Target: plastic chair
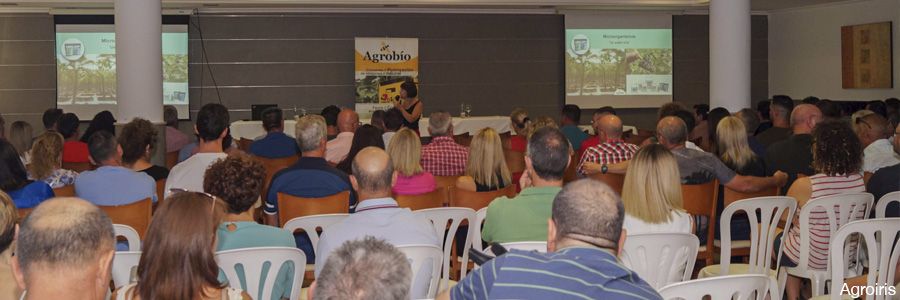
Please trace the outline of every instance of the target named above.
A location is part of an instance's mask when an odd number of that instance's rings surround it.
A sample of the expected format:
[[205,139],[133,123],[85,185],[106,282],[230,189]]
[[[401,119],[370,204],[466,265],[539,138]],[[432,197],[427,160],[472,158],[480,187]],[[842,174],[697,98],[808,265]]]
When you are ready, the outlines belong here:
[[712,300],[721,300],[730,299],[735,300],[754,299],[761,300],[765,298],[770,282],[769,277],[764,275],[752,274],[745,275],[733,275],[694,280],[673,284],[660,289],[659,292],[663,299],[674,299],[679,298],[687,300],[698,299],[704,299],[707,295]]
[[890,203],[895,203],[900,206],[900,191],[896,191],[887,194],[881,197],[877,203],[875,211],[876,213],[876,218],[886,218],[887,208]]
[[504,155],[505,161],[509,170],[511,174],[525,172],[526,168],[524,157],[525,157],[525,152],[504,149]]
[[[875,219],[855,221],[843,225],[833,236],[829,251],[829,266],[831,277],[831,292],[830,299],[834,300],[841,299],[841,292],[844,278],[848,277],[848,256],[851,245],[862,240],[868,245],[868,251],[869,267],[867,277],[867,286],[876,287],[889,287],[893,285],[897,270],[895,268],[900,257],[900,239],[895,239],[900,229],[900,220],[893,218],[886,219]],[[867,299],[892,299],[885,292],[869,295]],[[850,241],[852,235],[860,237],[856,242]]]
[[115,206],[99,206],[110,218],[113,224],[119,224],[129,226],[137,232],[142,241],[145,233],[151,221],[152,200],[151,198],[147,198],[130,204]]
[[313,248],[314,252],[317,252],[318,243],[320,234],[310,234],[315,233],[343,220],[351,214],[347,213],[336,213],[334,214],[324,214],[307,216],[294,218],[285,223],[283,229],[293,232],[300,230],[307,232]]
[[[739,192],[727,187],[724,187],[724,205],[725,207],[739,200],[763,197],[780,196],[780,188],[776,187],[757,192],[747,193]],[[750,240],[731,240],[731,257],[737,256],[741,257],[750,255]],[[717,253],[721,253],[721,244],[720,240],[714,240],[714,247],[713,251]],[[746,212],[738,212],[742,214]],[[720,215],[719,219],[723,219]]]
[[83,171],[95,170],[97,167],[89,162],[74,163],[70,162],[63,162],[62,165],[62,169],[72,170],[78,173],[85,172]]
[[[432,263],[428,292],[423,298],[433,298],[437,296],[438,286],[440,279],[441,261],[443,254],[440,248],[434,245],[401,245],[396,248],[402,252],[411,260],[412,282],[415,283],[417,278],[421,275],[419,272],[425,262],[430,259]],[[411,295],[415,298],[420,298],[422,295]]]
[[112,271],[111,273],[114,287],[117,288],[121,287],[130,283],[132,274],[136,273],[136,269],[139,264],[141,253],[141,251],[116,251],[112,264]]
[[[618,257],[625,267],[634,271],[652,287],[657,290],[670,284],[689,280],[696,260],[696,255],[700,240],[694,235],[689,233],[641,233],[627,236],[622,252]],[[681,271],[677,281],[670,282],[670,274]],[[686,259],[682,262],[677,260],[682,258]]]
[[319,198],[309,198],[293,196],[283,193],[277,193],[277,198],[279,222],[280,227],[285,227],[287,221],[295,218],[307,216],[324,214],[345,213],[349,212],[349,191],[345,191],[333,195]]
[[513,242],[501,243],[502,246],[508,250],[514,249],[518,250],[527,251],[548,252],[547,247],[547,241],[522,241],[520,242]]
[[592,178],[603,182],[609,185],[618,195],[622,195],[623,185],[624,187],[625,174],[617,174],[609,173],[605,174],[599,173],[587,175],[588,178]]
[[[445,208],[439,208],[425,209],[416,211],[431,220],[435,230],[438,236],[443,236],[443,262],[442,287],[448,287],[451,265],[451,261],[450,257],[453,247],[456,234],[460,225],[464,220],[470,223],[475,222],[477,218],[476,212],[470,208],[449,207]],[[468,250],[472,244],[475,226],[469,226],[466,235],[461,262],[468,262]],[[459,278],[464,278],[466,273],[466,268],[459,268],[460,273]]]
[[704,259],[706,266],[714,264],[714,254],[713,250],[717,207],[718,180],[714,180],[703,184],[695,185],[682,185],[682,192],[684,209],[691,215],[695,215],[707,216],[709,219],[708,224],[707,241],[706,245],[699,247],[697,259]]
[[76,196],[74,187],[74,183],[69,185],[63,186],[64,187],[54,188],[53,190],[55,197],[74,197]]
[[[242,265],[246,286],[240,288],[256,300],[271,299],[271,295],[278,272],[282,265],[288,262],[292,262],[294,266],[293,278],[290,299],[297,299],[300,294],[304,273],[300,267],[306,264],[306,255],[299,249],[292,247],[254,247],[216,252],[216,259],[219,266],[223,271],[232,287],[241,283],[236,269],[236,265]],[[260,286],[263,268],[266,263],[270,264],[265,277],[265,282]]]
[[118,224],[113,224],[116,237],[120,236],[124,237],[128,245],[129,251],[139,251],[141,248],[141,242],[138,233],[132,228],[126,225]]
[[179,155],[179,151],[174,151],[172,152],[167,152],[166,155],[166,165],[167,169],[171,170],[178,162]]
[[479,251],[483,251],[482,244],[483,240],[482,237],[482,231],[483,225],[486,215],[487,207],[485,207],[476,211],[476,216],[475,227],[475,231],[473,235],[473,243],[472,247]]
[[439,208],[444,206],[446,194],[447,194],[447,188],[443,187],[439,187],[436,189],[427,193],[415,195],[391,195],[397,202],[400,207],[408,208],[413,211],[432,208]]

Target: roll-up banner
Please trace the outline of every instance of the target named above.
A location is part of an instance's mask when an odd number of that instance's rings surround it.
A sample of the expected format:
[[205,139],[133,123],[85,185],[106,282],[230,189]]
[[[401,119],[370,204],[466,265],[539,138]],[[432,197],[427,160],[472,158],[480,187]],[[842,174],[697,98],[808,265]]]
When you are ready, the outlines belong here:
[[368,119],[375,110],[387,110],[393,107],[392,100],[398,98],[400,94],[400,86],[404,81],[411,80],[418,83],[418,39],[414,38],[355,38],[355,68],[356,110],[361,119]]

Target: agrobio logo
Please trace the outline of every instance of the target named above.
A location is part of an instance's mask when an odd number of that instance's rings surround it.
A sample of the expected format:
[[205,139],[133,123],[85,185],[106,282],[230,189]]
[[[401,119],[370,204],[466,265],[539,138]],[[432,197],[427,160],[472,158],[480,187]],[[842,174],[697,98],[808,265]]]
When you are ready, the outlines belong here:
[[368,60],[376,63],[381,62],[386,62],[391,63],[407,61],[413,57],[409,54],[405,54],[402,50],[398,53],[390,49],[390,45],[386,44],[385,42],[381,42],[382,47],[379,49],[380,53],[376,53],[372,54],[367,50],[365,54],[363,60]]

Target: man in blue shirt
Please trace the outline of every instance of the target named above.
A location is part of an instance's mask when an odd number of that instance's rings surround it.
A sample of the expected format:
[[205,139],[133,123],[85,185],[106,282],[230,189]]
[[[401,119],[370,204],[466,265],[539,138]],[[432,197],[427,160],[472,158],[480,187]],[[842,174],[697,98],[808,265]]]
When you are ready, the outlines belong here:
[[98,206],[115,206],[133,203],[151,197],[153,202],[157,202],[156,183],[147,173],[133,171],[121,165],[122,149],[113,135],[106,131],[97,131],[89,140],[90,162],[100,167],[96,170],[83,172],[76,178],[75,185],[76,196],[84,199]]
[[580,108],[576,105],[568,104],[570,105],[565,105],[562,112],[561,123],[563,127],[561,129],[562,131],[570,142],[574,150],[578,152],[582,143],[586,140],[590,138],[590,136],[581,130],[578,126],[580,121],[581,113]]
[[262,112],[262,125],[267,134],[256,138],[249,148],[248,153],[261,157],[268,158],[283,158],[302,153],[295,139],[283,133],[284,129],[284,122],[282,110],[276,107],[270,107]]
[[606,184],[593,179],[583,179],[567,184],[554,200],[551,217],[548,221],[547,253],[513,250],[486,263],[481,268],[470,273],[455,286],[445,291],[437,299],[487,299],[491,298],[506,299],[661,299],[660,295],[647,283],[632,271],[618,263],[617,257],[625,243],[626,233],[622,226],[624,218],[624,206],[618,195]]

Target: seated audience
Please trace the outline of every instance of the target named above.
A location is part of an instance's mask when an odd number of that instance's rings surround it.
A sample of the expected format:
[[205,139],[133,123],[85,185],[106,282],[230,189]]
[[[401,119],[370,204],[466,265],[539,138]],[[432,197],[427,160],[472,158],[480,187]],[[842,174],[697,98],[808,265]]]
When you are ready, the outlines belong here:
[[370,125],[375,126],[379,131],[384,132],[384,128],[383,124],[384,116],[386,112],[380,109],[373,112],[372,111],[372,115],[370,119]]
[[14,248],[15,236],[19,217],[17,209],[11,198],[5,193],[0,190],[0,298],[5,299],[20,299],[24,290],[17,285],[13,275],[10,263]]
[[324,108],[323,109],[320,115],[324,117],[327,127],[327,140],[329,141],[337,137],[339,131],[337,126],[337,122],[338,116],[341,111],[341,109],[334,105],[331,105]]
[[[360,200],[355,213],[325,230],[320,237],[315,264],[315,273],[317,280],[322,273],[323,268],[336,248],[348,241],[370,236],[381,239],[395,246],[417,244],[441,246],[442,242],[435,232],[429,219],[422,215],[411,211],[407,208],[400,208],[395,200],[391,198],[391,185],[395,179],[391,158],[385,151],[374,147],[368,147],[359,152],[353,163],[353,174],[351,178],[353,186],[359,195]],[[425,298],[429,283],[428,276],[422,276],[412,285],[412,299]],[[422,272],[430,273],[432,268],[425,268]]]
[[370,146],[377,147],[384,150],[385,146],[381,131],[372,125],[367,124],[359,127],[353,135],[352,142],[346,157],[334,167],[348,174],[351,174],[351,166],[353,160],[360,150]]
[[865,108],[867,110],[873,111],[876,114],[880,115],[885,118],[887,114],[887,110],[886,106],[884,102],[880,100],[872,100],[868,102]]
[[89,143],[90,137],[95,133],[99,131],[105,131],[115,135],[115,125],[116,120],[111,113],[107,109],[96,114],[91,121],[88,126],[81,138],[80,141],[85,143]]
[[739,175],[765,177],[765,169],[761,158],[755,154],[749,146],[746,136],[748,131],[741,120],[735,117],[726,117],[721,120],[717,126],[716,138],[718,146],[719,159],[729,168]]
[[45,182],[52,188],[58,188],[75,183],[78,173],[74,171],[61,168],[62,156],[64,139],[60,133],[48,131],[42,134],[35,140],[32,151],[33,155],[32,162],[28,167],[27,178],[30,180],[36,180]]
[[455,286],[443,292],[437,299],[569,299],[662,299],[658,293],[636,274],[619,263],[617,257],[622,251],[627,236],[622,225],[626,210],[618,196],[608,185],[594,179],[583,179],[568,184],[553,200],[551,218],[545,221],[548,233],[547,240],[547,253],[532,251],[513,250],[486,263],[479,269],[472,271]]
[[18,209],[35,207],[46,199],[54,197],[54,193],[48,184],[42,181],[37,181],[29,180],[24,166],[19,158],[18,154],[10,143],[4,139],[0,139],[0,190],[7,193],[13,200]]
[[779,141],[785,140],[791,137],[792,129],[791,115],[794,108],[793,100],[789,97],[784,95],[774,95],[769,108],[770,115],[772,120],[772,127],[764,131],[758,132],[756,136],[759,142],[767,146],[767,147]]
[[585,152],[581,157],[577,170],[581,175],[587,175],[584,165],[586,162],[595,163],[601,165],[614,164],[631,159],[638,146],[630,143],[625,142],[622,138],[623,128],[622,121],[615,115],[608,115],[594,122],[595,129],[598,133],[600,144],[586,149],[581,149]]
[[271,107],[264,110],[261,114],[263,128],[267,132],[265,135],[258,137],[252,142],[247,151],[250,154],[265,158],[282,158],[301,154],[295,139],[284,134],[284,126],[283,111],[279,108],[275,107]]
[[798,174],[803,174],[808,176],[814,174],[811,166],[813,159],[811,148],[813,143],[811,134],[816,125],[822,121],[822,116],[817,107],[807,104],[802,104],[797,106],[791,115],[791,123],[792,135],[788,139],[769,145],[764,158],[764,164],[769,176],[773,175],[777,169],[787,173],[787,183],[782,189],[781,194],[785,195],[792,184],[798,178]]
[[345,241],[339,248],[334,250],[325,263],[317,280],[312,283],[308,290],[308,299],[319,300],[344,299],[349,300],[386,300],[409,299],[412,279],[412,272],[405,254],[389,243],[370,236],[361,239]]
[[142,172],[151,176],[155,182],[156,181],[168,178],[169,170],[165,167],[154,165],[149,162],[150,156],[157,150],[157,138],[158,132],[151,122],[140,118],[134,118],[132,121],[122,127],[118,140],[122,150],[122,166],[138,172]]
[[339,113],[337,123],[339,131],[338,135],[333,139],[328,141],[327,144],[325,157],[328,162],[336,164],[340,162],[346,158],[349,152],[356,130],[359,126],[359,116],[354,110],[345,109]]
[[514,151],[525,152],[527,145],[527,138],[531,130],[531,122],[525,110],[517,108],[510,115],[511,127],[515,134],[510,139],[510,150]]
[[837,103],[833,101],[827,99],[823,99],[816,103],[815,106],[820,109],[822,113],[825,120],[840,120],[842,116],[842,110],[841,106]]
[[563,107],[561,122],[562,126],[561,130],[566,136],[575,151],[579,150],[582,143],[589,138],[589,135],[585,133],[578,127],[581,116],[581,110],[577,105],[569,104]]
[[58,131],[58,120],[64,113],[62,109],[54,108],[49,108],[42,114],[42,122],[45,128],[45,131],[56,132]]
[[[695,129],[695,119],[692,113],[685,110],[675,111],[672,115],[683,120],[689,133]],[[687,148],[705,152],[700,146],[689,140],[685,140],[685,147]],[[640,146],[645,146],[651,142],[659,143],[657,137],[650,137],[643,142]]]
[[415,132],[407,128],[403,128],[394,135],[387,149],[393,163],[393,167],[397,174],[397,178],[391,190],[392,194],[401,195],[417,195],[427,193],[437,189],[434,176],[430,173],[424,171],[420,163],[422,154],[420,138]]
[[704,143],[708,143],[709,133],[710,135],[709,124],[709,113],[710,107],[706,104],[697,104],[693,106],[693,113],[692,113],[695,125],[692,130],[689,131],[690,133],[688,140],[693,142],[694,141],[702,144]]
[[[881,168],[872,175],[867,184],[866,190],[873,195],[876,203],[885,195],[891,192],[900,191],[900,182],[897,178],[900,173],[900,163],[890,166]],[[900,217],[900,204],[895,202],[888,204],[886,212],[886,217]],[[894,153],[900,155],[900,126],[897,126],[894,130],[892,136],[895,138],[892,145]],[[874,217],[875,211],[872,211],[871,217]]]
[[82,163],[89,162],[89,153],[87,143],[78,140],[78,136],[80,120],[78,118],[74,113],[67,113],[60,116],[57,122],[57,132],[63,135],[65,140],[63,154],[63,162],[70,163]]
[[428,131],[432,138],[432,142],[422,147],[422,157],[421,161],[424,171],[428,172],[436,176],[454,176],[464,174],[469,151],[468,147],[457,144],[453,139],[453,132],[452,117],[446,111],[440,110],[430,114]]
[[888,138],[892,143],[895,139],[892,133],[900,124],[900,111],[893,111],[888,114],[887,121],[888,123],[887,130],[889,138]]
[[389,145],[392,138],[403,126],[404,122],[403,115],[399,109],[391,109],[385,112],[382,124],[384,132],[382,136],[385,147]]
[[747,144],[756,156],[761,158],[764,157],[767,147],[758,141],[754,135],[759,125],[758,113],[753,108],[744,108],[738,112],[735,116],[737,118],[743,123],[746,133]]
[[250,300],[250,296],[236,288],[228,287],[217,279],[219,268],[215,259],[216,234],[225,214],[225,203],[214,196],[200,192],[178,192],[166,198],[155,213],[147,230],[137,271],[137,282],[120,287],[111,295],[110,299],[120,300],[161,299],[226,299],[233,300],[237,299]]
[[758,103],[756,109],[759,115],[760,120],[760,124],[753,136],[757,136],[760,133],[767,130],[773,126],[773,123],[770,117],[770,110],[771,100],[763,100]]
[[43,203],[30,212],[19,226],[15,254],[10,261],[13,275],[19,287],[25,290],[24,299],[87,299],[98,300],[107,299],[111,277],[111,266],[115,252],[115,233],[109,217],[99,208],[83,200],[75,198],[56,198]]
[[193,191],[202,191],[204,174],[210,164],[227,156],[225,150],[232,142],[225,140],[229,133],[230,117],[226,107],[217,103],[210,103],[202,106],[197,115],[196,124],[194,128],[199,140],[197,148],[198,153],[174,166],[169,174],[165,188],[166,192],[174,188],[178,188]]
[[821,100],[817,97],[813,96],[808,96],[802,100],[802,104],[808,104],[815,105]]
[[875,113],[869,110],[859,110],[857,111],[852,113],[851,115],[850,124],[854,131],[857,131],[857,124],[860,123],[858,120],[864,117]]
[[166,152],[168,153],[178,151],[190,143],[188,135],[178,130],[178,113],[176,108],[171,105],[164,105],[164,120],[166,124]]
[[591,147],[599,145],[601,142],[599,137],[600,131],[599,126],[600,120],[604,117],[608,115],[616,115],[615,110],[609,106],[604,107],[594,110],[591,122],[592,128],[594,131],[594,135],[583,142],[579,150],[580,150],[579,157],[582,157],[587,149]]
[[123,151],[113,135],[105,131],[101,131],[94,134],[90,140],[89,145],[92,163],[100,167],[96,170],[82,172],[75,181],[75,190],[77,196],[99,206],[115,206],[133,203],[150,197],[153,202],[157,202],[156,183],[151,176],[142,172],[138,172],[122,166],[122,157]]
[[29,123],[22,121],[16,121],[11,124],[8,136],[7,137],[19,155],[22,162],[26,166],[30,164],[32,159],[32,155],[31,150],[32,146],[33,130]]
[[482,231],[483,240],[492,243],[498,243],[524,241],[541,241],[547,238],[546,221],[550,216],[553,199],[563,186],[563,176],[571,158],[569,154],[571,149],[565,136],[559,129],[546,126],[534,131],[529,141],[528,150],[525,156],[526,170],[519,183],[522,188],[521,192],[514,198],[500,197],[492,201],[488,207],[485,221]]
[[876,113],[857,119],[856,131],[862,144],[863,150],[863,164],[862,171],[874,173],[881,168],[891,166],[900,163],[896,155],[893,151],[893,145],[888,139],[887,123],[885,118]]
[[479,192],[492,191],[502,189],[511,184],[511,175],[507,167],[499,135],[495,130],[489,127],[486,127],[479,130],[474,136],[471,145],[467,162],[465,175],[458,178],[456,183],[456,187],[467,190]]
[[[669,116],[673,116],[675,112],[680,111],[687,111],[690,113],[681,103],[675,102],[668,102],[659,107],[657,112],[657,116],[659,120]],[[695,124],[696,126],[696,121]]]
[[[222,221],[218,226],[217,235],[218,241],[216,251],[222,251],[245,248],[258,247],[296,247],[295,241],[291,232],[277,227],[258,224],[254,219],[254,213],[258,204],[259,197],[265,186],[266,175],[264,165],[258,160],[247,154],[237,153],[215,162],[208,168],[204,177],[204,190],[222,200],[226,206],[226,213]],[[280,266],[271,297],[271,300],[290,299],[294,265],[289,262]],[[219,281],[225,281],[224,274],[220,273]]]
[[716,132],[718,124],[723,118],[731,116],[730,112],[726,108],[718,107],[709,112],[708,117],[708,131],[707,137],[701,145],[704,151],[709,152],[715,154],[719,153],[717,146],[718,142],[717,141]]

